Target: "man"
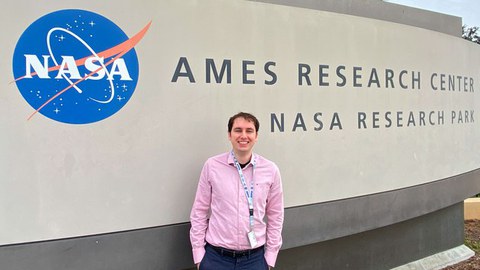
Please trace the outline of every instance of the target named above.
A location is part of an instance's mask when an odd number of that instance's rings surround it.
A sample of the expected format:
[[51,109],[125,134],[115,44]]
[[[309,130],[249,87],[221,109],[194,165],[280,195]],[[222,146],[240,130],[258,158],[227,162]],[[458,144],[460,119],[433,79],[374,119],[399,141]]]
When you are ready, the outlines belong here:
[[259,122],[256,117],[248,113],[241,112],[231,117],[228,123],[228,138],[233,146],[231,151],[209,158],[204,165],[200,177],[196,195],[191,214],[191,225],[190,236],[194,262],[200,270],[222,270],[233,269],[258,270],[269,269],[275,266],[277,256],[282,243],[281,232],[284,218],[283,197],[281,178],[278,168],[274,163],[257,154],[253,153],[253,147],[258,139]]

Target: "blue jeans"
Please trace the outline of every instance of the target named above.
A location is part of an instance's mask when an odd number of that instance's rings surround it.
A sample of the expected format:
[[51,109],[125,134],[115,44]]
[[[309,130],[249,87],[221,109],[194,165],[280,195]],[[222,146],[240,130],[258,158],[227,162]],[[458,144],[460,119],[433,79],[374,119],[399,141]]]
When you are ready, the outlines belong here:
[[206,251],[205,255],[200,264],[200,270],[268,270],[268,266],[264,257],[264,250],[262,249],[252,254],[234,258],[220,254],[210,246],[206,245],[205,249]]

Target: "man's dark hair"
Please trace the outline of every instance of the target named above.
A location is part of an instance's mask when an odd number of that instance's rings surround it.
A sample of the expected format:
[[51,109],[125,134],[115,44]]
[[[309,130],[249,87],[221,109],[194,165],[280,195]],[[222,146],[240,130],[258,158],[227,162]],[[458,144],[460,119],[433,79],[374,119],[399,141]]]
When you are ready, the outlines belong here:
[[235,120],[236,119],[241,117],[248,121],[253,122],[253,123],[255,127],[255,131],[257,132],[259,131],[259,127],[260,125],[258,119],[253,115],[249,113],[241,112],[239,112],[230,118],[228,122],[228,132],[230,133],[232,130],[233,124]]

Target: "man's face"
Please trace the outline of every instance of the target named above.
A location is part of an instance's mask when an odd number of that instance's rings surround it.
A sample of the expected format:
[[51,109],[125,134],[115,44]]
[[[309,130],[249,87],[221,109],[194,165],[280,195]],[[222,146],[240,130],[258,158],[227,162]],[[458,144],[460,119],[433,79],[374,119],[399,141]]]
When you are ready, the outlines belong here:
[[242,117],[239,117],[234,120],[231,131],[228,136],[233,148],[234,152],[237,154],[251,154],[252,149],[258,138],[258,134],[257,133],[253,122],[249,121]]

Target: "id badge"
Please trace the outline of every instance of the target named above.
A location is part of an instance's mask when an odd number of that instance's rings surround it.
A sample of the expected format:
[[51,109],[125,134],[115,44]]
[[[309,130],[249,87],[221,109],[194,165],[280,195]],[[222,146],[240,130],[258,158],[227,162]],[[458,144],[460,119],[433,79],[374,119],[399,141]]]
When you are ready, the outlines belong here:
[[251,248],[253,248],[257,246],[257,242],[255,234],[253,230],[251,231],[247,234],[248,236],[249,241]]

